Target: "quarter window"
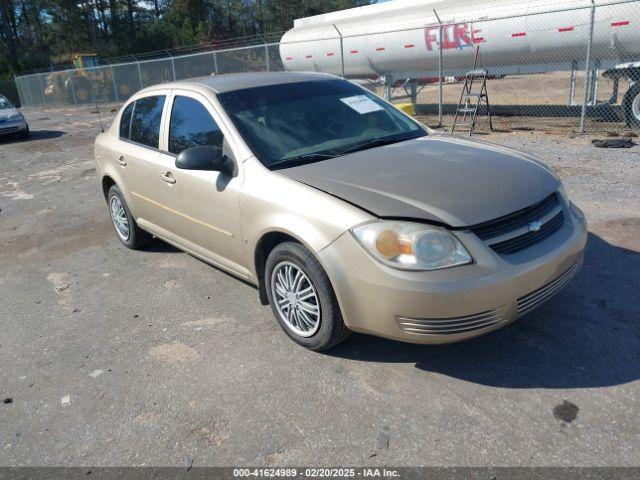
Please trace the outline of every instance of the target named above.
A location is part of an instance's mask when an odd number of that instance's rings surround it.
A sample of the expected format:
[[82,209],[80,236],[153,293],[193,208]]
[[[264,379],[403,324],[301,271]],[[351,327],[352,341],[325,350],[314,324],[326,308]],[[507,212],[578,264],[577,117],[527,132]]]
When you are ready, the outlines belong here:
[[155,148],[159,148],[160,127],[165,96],[151,96],[136,100],[133,112],[130,133],[130,140],[140,144]]
[[191,98],[182,96],[177,96],[174,101],[170,120],[169,141],[169,151],[174,154],[178,154],[185,149],[197,146],[214,146],[222,149],[224,137],[220,129],[207,110],[200,102]]
[[121,117],[120,124],[120,138],[129,139],[130,131],[131,118],[134,105],[134,102],[133,102],[127,106],[123,112]]

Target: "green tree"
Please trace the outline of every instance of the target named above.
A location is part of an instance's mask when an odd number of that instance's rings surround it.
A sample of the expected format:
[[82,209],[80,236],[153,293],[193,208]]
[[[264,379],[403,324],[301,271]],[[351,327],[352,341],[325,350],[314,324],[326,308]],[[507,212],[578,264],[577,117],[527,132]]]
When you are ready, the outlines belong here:
[[38,68],[48,68],[52,64],[69,62],[71,53],[95,51],[105,58],[189,46],[201,43],[287,30],[292,27],[294,19],[369,3],[369,0],[0,0],[0,77],[10,76],[14,72]]

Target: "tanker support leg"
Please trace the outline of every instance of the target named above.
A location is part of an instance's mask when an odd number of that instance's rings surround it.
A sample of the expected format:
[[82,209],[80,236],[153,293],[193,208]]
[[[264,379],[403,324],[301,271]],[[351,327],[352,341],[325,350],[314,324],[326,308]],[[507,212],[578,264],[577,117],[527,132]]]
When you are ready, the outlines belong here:
[[384,80],[384,99],[389,102],[391,102],[393,94],[393,77],[389,75],[385,75]]
[[417,114],[417,97],[418,93],[417,84],[416,80],[411,80],[409,85],[410,89],[410,96],[414,114]]
[[572,66],[570,82],[569,97],[568,106],[573,106],[574,104],[574,97],[576,85],[577,67],[577,62],[573,61]]

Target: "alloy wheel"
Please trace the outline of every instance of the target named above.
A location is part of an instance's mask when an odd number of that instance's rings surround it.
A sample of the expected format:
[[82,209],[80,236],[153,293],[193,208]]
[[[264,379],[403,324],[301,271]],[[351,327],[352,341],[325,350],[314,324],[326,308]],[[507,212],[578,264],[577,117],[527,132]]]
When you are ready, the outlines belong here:
[[271,291],[277,312],[285,325],[295,334],[302,337],[310,337],[318,331],[321,315],[320,304],[316,290],[310,279],[298,265],[288,261],[283,261],[276,265],[271,274]]
[[118,235],[123,241],[129,240],[130,230],[128,219],[123,205],[121,201],[117,196],[112,196],[110,202],[110,207],[111,219]]

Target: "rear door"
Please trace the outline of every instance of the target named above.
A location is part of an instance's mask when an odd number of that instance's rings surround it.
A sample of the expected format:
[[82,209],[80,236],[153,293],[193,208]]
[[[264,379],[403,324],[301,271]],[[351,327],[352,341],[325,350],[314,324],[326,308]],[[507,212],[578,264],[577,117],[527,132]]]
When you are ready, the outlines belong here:
[[122,187],[126,189],[125,195],[128,200],[132,214],[144,229],[146,223],[156,224],[161,219],[161,213],[159,197],[160,193],[157,175],[153,175],[160,161],[160,135],[168,91],[139,98],[127,106],[123,112],[120,128],[120,147],[116,153],[114,160],[118,167],[122,169],[122,177],[125,181]]

